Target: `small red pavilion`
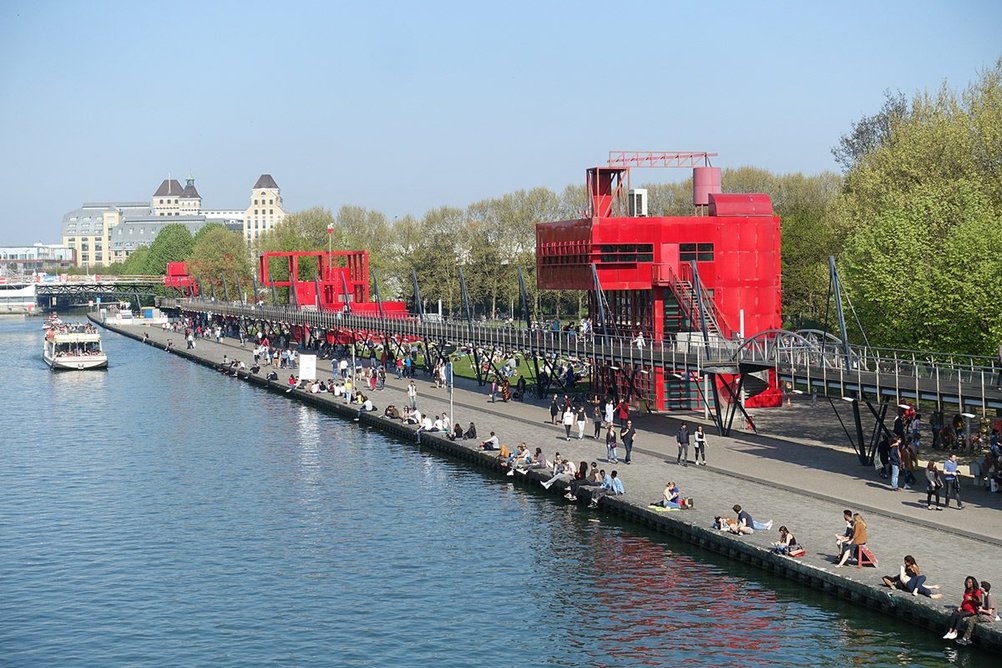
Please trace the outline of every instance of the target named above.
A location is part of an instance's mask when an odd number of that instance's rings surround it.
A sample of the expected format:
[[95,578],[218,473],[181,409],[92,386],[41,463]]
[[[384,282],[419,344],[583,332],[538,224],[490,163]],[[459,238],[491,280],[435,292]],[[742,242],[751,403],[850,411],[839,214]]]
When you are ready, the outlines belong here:
[[[709,165],[709,153],[611,152],[609,165],[586,170],[589,215],[582,219],[537,224],[537,284],[540,289],[588,291],[592,323],[603,323],[608,333],[633,337],[643,334],[646,340],[671,345],[703,345],[708,338],[717,346],[734,346],[747,335],[782,327],[780,221],[773,211],[770,198],[763,194],[723,194],[720,185],[720,169]],[[646,216],[646,191],[629,189],[629,166],[693,167],[693,215],[674,217]],[[659,409],[689,407],[698,399],[690,378],[679,378],[675,370],[655,369],[645,375],[642,392]],[[771,405],[778,402],[775,391],[752,398],[746,405]]]

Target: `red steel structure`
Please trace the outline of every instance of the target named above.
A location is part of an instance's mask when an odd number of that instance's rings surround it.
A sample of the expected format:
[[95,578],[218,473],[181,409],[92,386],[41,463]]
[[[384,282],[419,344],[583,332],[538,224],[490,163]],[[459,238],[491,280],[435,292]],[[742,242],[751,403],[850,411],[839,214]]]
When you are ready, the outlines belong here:
[[[291,297],[298,306],[313,306],[322,311],[339,311],[347,309],[358,315],[380,315],[384,317],[407,317],[406,305],[402,302],[370,301],[368,251],[291,251],[287,252],[266,252],[259,257],[259,280],[263,287],[289,287]],[[275,260],[281,265],[285,279],[275,279],[271,276]],[[305,274],[316,277],[308,279],[299,278]]]
[[[672,345],[703,345],[703,322],[709,339],[725,348],[744,335],[781,327],[781,277],[780,220],[773,212],[770,198],[763,194],[725,194],[720,191],[720,169],[709,166],[711,153],[610,152],[609,165],[587,169],[586,180],[590,211],[586,218],[537,224],[537,285],[539,289],[588,291],[592,323],[604,322],[608,333]],[[631,166],[693,167],[694,216],[648,217],[622,211]],[[671,369],[649,368],[642,375],[633,374],[629,381],[656,409],[689,408],[699,399],[692,380]],[[748,400],[746,406],[778,405],[781,395],[771,381],[772,389]],[[597,374],[604,384],[626,385],[625,370],[613,368]],[[765,382],[753,389],[765,390]]]

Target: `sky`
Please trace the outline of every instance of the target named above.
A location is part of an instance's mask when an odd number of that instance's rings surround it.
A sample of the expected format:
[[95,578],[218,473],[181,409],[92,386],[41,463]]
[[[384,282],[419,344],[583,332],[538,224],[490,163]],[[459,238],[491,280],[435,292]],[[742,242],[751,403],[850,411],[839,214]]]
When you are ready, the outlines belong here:
[[[716,151],[716,167],[756,166],[780,173],[837,170],[830,150],[857,119],[880,109],[886,91],[936,90],[944,81],[959,91],[1002,56],[1002,1],[698,2],[403,2],[149,2],[4,0],[0,7],[0,175],[8,200],[0,221],[0,246],[59,242],[62,215],[88,201],[147,201],[164,178],[194,176],[205,208],[243,209],[258,175],[270,172],[281,187],[286,211],[357,204],[394,218],[448,205],[458,207],[516,190],[583,184],[585,169],[605,163],[610,150]],[[685,179],[686,170],[636,170],[633,183]]]

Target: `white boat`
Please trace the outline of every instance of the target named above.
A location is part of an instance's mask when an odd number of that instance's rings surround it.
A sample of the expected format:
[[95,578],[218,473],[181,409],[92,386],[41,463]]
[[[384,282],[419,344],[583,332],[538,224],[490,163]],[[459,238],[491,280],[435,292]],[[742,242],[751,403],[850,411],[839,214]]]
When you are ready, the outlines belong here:
[[90,329],[78,329],[58,331],[52,328],[46,335],[43,346],[43,360],[54,370],[81,370],[106,368],[108,364],[108,359],[102,348],[100,334]]

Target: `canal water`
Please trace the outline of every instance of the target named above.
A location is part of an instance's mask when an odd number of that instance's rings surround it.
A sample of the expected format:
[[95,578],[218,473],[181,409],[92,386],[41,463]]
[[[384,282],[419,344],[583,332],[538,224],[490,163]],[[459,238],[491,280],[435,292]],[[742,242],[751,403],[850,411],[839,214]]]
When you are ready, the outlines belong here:
[[972,665],[977,653],[956,653],[933,635],[624,523],[597,516],[328,415],[112,333],[104,334],[111,367],[105,372],[52,372],[41,362],[41,320],[0,319],[0,358],[4,362],[0,452],[0,666],[214,665],[367,666],[718,666]]

